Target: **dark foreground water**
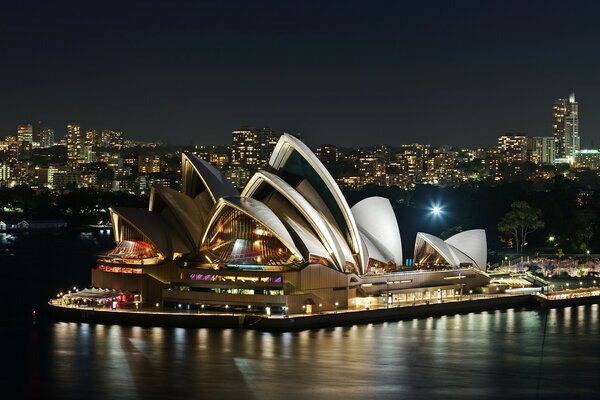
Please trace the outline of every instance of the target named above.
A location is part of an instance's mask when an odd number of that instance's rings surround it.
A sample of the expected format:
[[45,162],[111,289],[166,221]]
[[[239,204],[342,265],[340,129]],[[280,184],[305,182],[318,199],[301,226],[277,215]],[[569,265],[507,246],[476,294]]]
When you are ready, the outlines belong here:
[[[250,331],[124,327],[50,322],[45,319],[44,300],[58,289],[65,290],[68,285],[89,283],[89,263],[93,261],[92,253],[111,245],[109,237],[96,234],[40,237],[36,234],[14,238],[0,246],[0,276],[6,292],[0,329],[0,388],[12,389],[22,398],[91,399],[164,399],[187,398],[210,399],[308,399],[312,398],[379,399],[442,399],[446,398],[481,399],[531,398],[536,399],[600,399],[600,309],[598,305],[575,307],[544,312],[533,310],[507,310],[387,323],[277,334]],[[34,327],[31,320],[31,308],[37,308],[40,314]]]

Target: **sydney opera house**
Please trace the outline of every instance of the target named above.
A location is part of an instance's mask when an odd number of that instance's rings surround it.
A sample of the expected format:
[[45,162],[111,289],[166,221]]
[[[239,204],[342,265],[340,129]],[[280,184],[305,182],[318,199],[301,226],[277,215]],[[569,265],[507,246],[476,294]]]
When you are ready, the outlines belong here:
[[489,279],[485,272],[487,250],[485,232],[481,230],[467,231],[445,240],[423,233],[417,234],[412,267],[404,266],[401,237],[396,217],[389,201],[381,197],[367,198],[350,207],[331,175],[307,146],[293,136],[284,134],[279,140],[265,170],[258,171],[240,193],[220,172],[207,162],[187,152],[182,155],[182,192],[167,188],[152,188],[148,209],[114,208],[110,210],[116,247],[100,257],[92,273],[92,286],[134,292],[141,302],[189,309],[305,313],[338,309],[368,307],[373,303],[388,304],[425,300],[439,300],[487,285]]

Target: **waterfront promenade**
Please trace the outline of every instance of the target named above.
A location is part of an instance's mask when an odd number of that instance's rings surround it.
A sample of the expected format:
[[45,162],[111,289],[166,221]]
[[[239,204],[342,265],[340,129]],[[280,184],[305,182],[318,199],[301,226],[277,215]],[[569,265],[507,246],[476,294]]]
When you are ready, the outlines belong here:
[[125,325],[196,327],[233,328],[255,329],[269,331],[287,331],[388,321],[501,309],[519,307],[531,307],[537,305],[532,295],[503,295],[499,294],[494,296],[475,295],[452,299],[437,303],[422,302],[397,304],[389,307],[382,305],[373,304],[368,309],[364,308],[312,313],[313,314],[273,315],[250,313],[227,313],[194,311],[146,307],[135,309],[124,308],[116,309],[61,304],[61,300],[51,300],[49,304],[50,314],[55,320]]

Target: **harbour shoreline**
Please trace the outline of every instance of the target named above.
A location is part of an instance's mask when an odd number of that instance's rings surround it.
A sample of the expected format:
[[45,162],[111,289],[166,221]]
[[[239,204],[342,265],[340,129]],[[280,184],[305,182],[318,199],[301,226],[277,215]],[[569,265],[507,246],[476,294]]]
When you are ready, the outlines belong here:
[[350,325],[375,323],[469,313],[490,311],[513,308],[534,308],[563,307],[582,304],[596,303],[600,301],[599,297],[569,299],[565,302],[558,300],[543,300],[538,296],[530,294],[459,301],[363,310],[340,310],[336,312],[329,312],[310,314],[297,314],[285,316],[268,316],[263,314],[174,312],[167,310],[113,310],[104,308],[76,307],[56,304],[52,301],[48,302],[50,318],[57,321],[79,322],[114,325],[158,327],[208,328],[231,329],[250,329],[269,332],[281,332],[316,329]]

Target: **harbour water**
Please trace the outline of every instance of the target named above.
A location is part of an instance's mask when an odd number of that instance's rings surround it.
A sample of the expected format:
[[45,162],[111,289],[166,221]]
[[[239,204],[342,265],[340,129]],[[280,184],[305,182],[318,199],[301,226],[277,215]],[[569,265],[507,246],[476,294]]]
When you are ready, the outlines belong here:
[[[318,398],[373,399],[428,398],[495,399],[520,398],[543,399],[596,399],[600,390],[599,368],[600,364],[600,307],[595,305],[546,310],[515,309],[278,334],[236,330],[128,327],[52,322],[45,318],[44,300],[71,286],[89,284],[89,269],[93,262],[93,254],[112,245],[110,235],[97,233],[31,234],[0,238],[0,274],[4,288],[0,334],[0,386],[16,390],[20,398],[87,399],[173,399],[177,398],[262,399],[295,399]],[[32,318],[34,308],[38,312],[34,326]]]

